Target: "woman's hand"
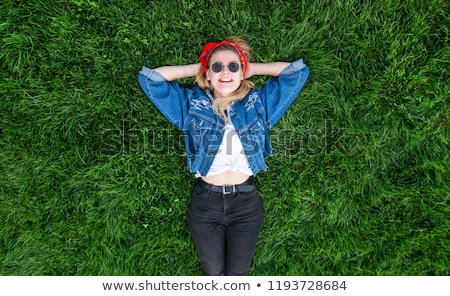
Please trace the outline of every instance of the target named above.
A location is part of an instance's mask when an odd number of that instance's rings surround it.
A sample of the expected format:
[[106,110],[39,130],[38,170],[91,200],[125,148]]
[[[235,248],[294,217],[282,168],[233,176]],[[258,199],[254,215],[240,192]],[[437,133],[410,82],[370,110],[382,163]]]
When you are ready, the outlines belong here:
[[253,67],[254,63],[248,63],[247,65],[247,69],[245,74],[244,79],[248,79],[253,76],[254,76],[253,71]]

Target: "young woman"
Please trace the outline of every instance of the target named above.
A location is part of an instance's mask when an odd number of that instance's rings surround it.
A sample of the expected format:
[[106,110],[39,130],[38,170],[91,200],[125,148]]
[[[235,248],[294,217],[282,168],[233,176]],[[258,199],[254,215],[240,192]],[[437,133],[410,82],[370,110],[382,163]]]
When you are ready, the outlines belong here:
[[[250,47],[245,41],[237,37],[232,37],[217,43],[213,42],[207,43],[200,54],[200,63],[176,66],[165,66],[152,69],[143,66],[138,76],[139,83],[147,96],[169,121],[184,132],[188,168],[197,178],[189,206],[188,223],[192,238],[197,249],[205,275],[247,275],[263,221],[263,207],[252,178],[261,170],[267,170],[265,158],[273,153],[267,132],[280,118],[300,92],[309,74],[309,69],[301,59],[294,62],[250,63]],[[273,77],[261,87],[257,88],[247,79],[255,75],[265,75]],[[191,88],[182,87],[174,80],[195,76],[198,85]]]

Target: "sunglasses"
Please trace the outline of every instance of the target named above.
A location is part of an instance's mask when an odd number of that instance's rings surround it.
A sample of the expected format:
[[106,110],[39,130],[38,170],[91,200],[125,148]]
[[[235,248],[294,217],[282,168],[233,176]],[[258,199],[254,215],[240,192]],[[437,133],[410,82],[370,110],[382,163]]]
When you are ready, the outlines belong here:
[[[217,62],[215,63],[214,63],[208,68],[211,68],[214,73],[220,73],[222,70],[224,66],[223,63]],[[230,72],[235,73],[239,71],[240,67],[239,63],[235,62],[232,62],[228,64],[227,67]]]

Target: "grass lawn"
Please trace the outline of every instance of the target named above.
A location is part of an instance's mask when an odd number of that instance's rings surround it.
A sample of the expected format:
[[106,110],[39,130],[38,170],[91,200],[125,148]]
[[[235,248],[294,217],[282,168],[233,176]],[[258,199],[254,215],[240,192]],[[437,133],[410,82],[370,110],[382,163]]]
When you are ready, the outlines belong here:
[[[242,36],[250,42],[255,62],[291,61],[302,57],[311,69],[311,75],[299,97],[271,132],[275,155],[267,160],[269,170],[258,174],[256,180],[266,211],[264,225],[251,268],[251,275],[450,275],[450,2],[446,0],[332,0],[250,1],[238,0],[222,1],[64,0],[1,0],[0,9],[0,275],[201,275],[200,263],[187,228],[186,213],[194,178],[187,170],[181,133],[169,124],[145,96],[137,83],[137,74],[143,64],[150,67],[197,62],[202,45],[232,35]],[[268,77],[253,77],[255,84],[260,86]],[[194,80],[186,79],[180,82],[191,86]]]

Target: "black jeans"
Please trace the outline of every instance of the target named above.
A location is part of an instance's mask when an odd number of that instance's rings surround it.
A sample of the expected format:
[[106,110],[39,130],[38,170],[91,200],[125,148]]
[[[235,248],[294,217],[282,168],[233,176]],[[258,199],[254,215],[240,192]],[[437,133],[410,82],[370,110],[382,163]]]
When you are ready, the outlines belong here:
[[228,193],[228,189],[223,192],[213,192],[203,181],[199,181],[194,188],[189,206],[188,217],[189,229],[200,258],[204,275],[218,276],[223,275],[247,275],[262,225],[264,212],[261,200],[256,188],[252,186],[246,186],[245,190]]

